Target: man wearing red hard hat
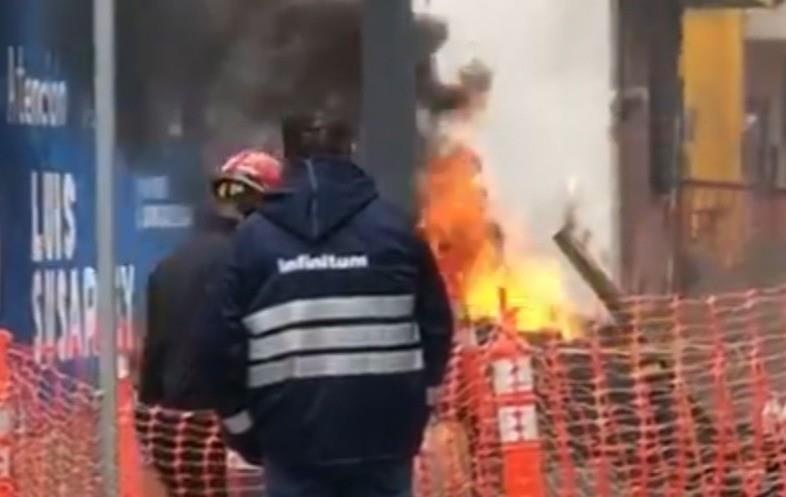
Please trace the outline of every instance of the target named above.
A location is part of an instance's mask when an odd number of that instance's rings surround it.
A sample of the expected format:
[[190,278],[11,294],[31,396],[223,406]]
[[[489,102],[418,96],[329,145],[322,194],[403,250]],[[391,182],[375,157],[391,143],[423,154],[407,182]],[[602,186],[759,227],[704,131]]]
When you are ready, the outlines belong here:
[[[212,204],[208,214],[201,219],[193,236],[159,264],[149,276],[147,291],[147,328],[144,340],[139,389],[140,404],[137,411],[137,424],[142,444],[171,495],[199,495],[226,496],[225,448],[207,435],[217,429],[211,415],[206,412],[213,404],[210,393],[202,387],[205,383],[191,366],[191,336],[197,313],[193,312],[207,300],[211,283],[221,271],[230,249],[232,236],[238,224],[260,206],[266,194],[280,186],[282,164],[273,156],[262,151],[246,150],[231,157],[225,162],[211,181]],[[176,454],[164,447],[172,442],[172,416],[179,418],[178,426],[185,427],[181,433],[190,433],[188,442],[197,461],[174,460],[191,457],[187,454]],[[211,458],[208,465],[203,464],[206,453]],[[188,482],[189,488],[181,488]],[[206,475],[205,470],[215,474]]]
[[271,155],[259,151],[247,150],[233,156],[223,164],[217,176],[213,181],[213,194],[220,204],[231,206],[243,217],[259,207],[264,195],[279,186],[281,182],[281,163]]

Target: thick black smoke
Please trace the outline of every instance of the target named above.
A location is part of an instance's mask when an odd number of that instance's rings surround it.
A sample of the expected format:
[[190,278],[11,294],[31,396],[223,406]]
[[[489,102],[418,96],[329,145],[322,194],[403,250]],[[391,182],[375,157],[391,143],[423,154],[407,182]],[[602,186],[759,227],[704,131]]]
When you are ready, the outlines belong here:
[[[121,0],[118,9],[120,39],[119,56],[120,143],[129,151],[143,149],[166,138],[168,134],[182,132],[188,139],[204,145],[208,162],[239,147],[254,145],[274,145],[278,135],[278,123],[282,116],[303,111],[328,108],[353,117],[358,116],[361,84],[361,0]],[[416,27],[416,42],[418,49],[418,89],[422,101],[444,100],[444,92],[434,78],[430,62],[431,56],[447,37],[447,27],[436,19],[419,18]]]

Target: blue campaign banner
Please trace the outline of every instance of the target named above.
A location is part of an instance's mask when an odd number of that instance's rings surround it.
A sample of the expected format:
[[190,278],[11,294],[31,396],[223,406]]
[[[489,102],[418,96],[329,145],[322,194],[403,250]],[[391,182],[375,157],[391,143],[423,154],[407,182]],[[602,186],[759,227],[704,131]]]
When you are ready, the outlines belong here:
[[[83,371],[79,364],[92,364],[97,355],[96,318],[96,272],[94,123],[91,0],[4,0],[0,5],[0,58],[3,64],[0,76],[0,201],[0,327],[13,331],[16,341],[32,345],[37,358],[75,365]],[[187,193],[177,187],[195,164],[192,147],[172,141],[136,157],[133,161],[118,157],[116,191],[116,305],[122,350],[133,348],[133,334],[140,326],[137,309],[144,299],[144,285],[151,268],[189,231],[193,216]]]

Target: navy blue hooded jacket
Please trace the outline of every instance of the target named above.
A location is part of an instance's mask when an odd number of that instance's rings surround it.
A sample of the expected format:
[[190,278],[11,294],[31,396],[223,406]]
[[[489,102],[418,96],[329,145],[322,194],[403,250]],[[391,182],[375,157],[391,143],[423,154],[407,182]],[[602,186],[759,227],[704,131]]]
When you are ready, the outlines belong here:
[[299,464],[334,464],[413,456],[419,448],[428,416],[427,389],[440,384],[449,358],[453,328],[452,315],[445,288],[429,248],[416,234],[408,217],[379,198],[373,180],[353,163],[333,158],[316,158],[293,166],[282,192],[269,196],[263,207],[238,229],[230,262],[205,317],[206,328],[202,331],[203,368],[212,373],[213,388],[223,396],[219,409],[231,445],[250,460],[268,459]]

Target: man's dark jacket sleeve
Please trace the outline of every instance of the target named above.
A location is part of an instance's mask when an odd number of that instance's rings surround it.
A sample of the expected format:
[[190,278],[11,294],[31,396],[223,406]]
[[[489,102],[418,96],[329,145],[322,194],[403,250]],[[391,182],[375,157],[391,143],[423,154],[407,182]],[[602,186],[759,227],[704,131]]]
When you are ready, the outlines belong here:
[[416,318],[421,332],[423,343],[427,382],[430,387],[438,386],[442,381],[446,371],[451,351],[454,325],[453,316],[445,285],[433,255],[429,247],[422,239],[418,239],[419,265],[419,274],[416,301]]
[[148,281],[147,324],[141,380],[140,398],[143,403],[160,405],[170,408],[186,410],[203,410],[212,405],[209,392],[205,392],[203,377],[214,371],[196,366],[192,357],[195,347],[192,343],[200,321],[199,311],[207,306],[209,285],[221,271],[228,256],[232,226],[223,226],[200,231],[158,264]]
[[[197,362],[192,366],[202,372],[206,398],[210,399],[208,407],[224,418],[230,417],[247,408],[245,387],[246,381],[247,336],[242,322],[255,290],[252,275],[258,276],[259,272],[255,266],[254,251],[246,248],[250,242],[248,231],[241,228],[234,237],[231,253],[221,270],[208,287],[208,296],[204,308],[199,311],[200,318],[193,344],[195,351],[192,355]],[[238,452],[250,463],[261,464],[261,453],[253,438],[234,435],[225,430],[223,439],[229,447]]]
[[255,288],[251,287],[250,275],[259,273],[254,271],[253,251],[243,249],[248,243],[248,233],[241,228],[234,238],[231,253],[222,269],[208,287],[208,295],[205,306],[201,311],[200,325],[195,339],[197,351],[196,356],[199,363],[194,366],[205,372],[206,386],[214,403],[211,407],[223,416],[230,416],[243,407],[247,349],[247,340],[242,321]]

